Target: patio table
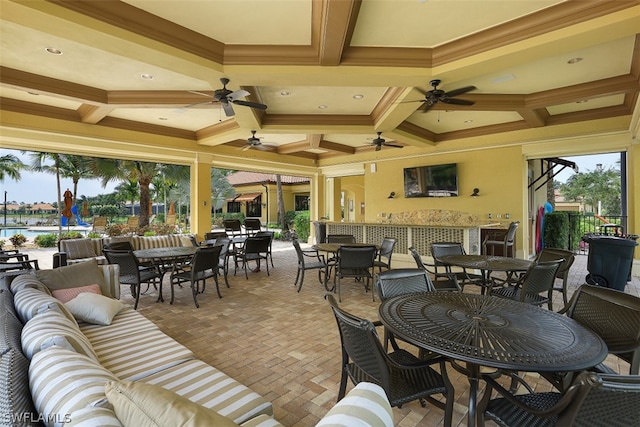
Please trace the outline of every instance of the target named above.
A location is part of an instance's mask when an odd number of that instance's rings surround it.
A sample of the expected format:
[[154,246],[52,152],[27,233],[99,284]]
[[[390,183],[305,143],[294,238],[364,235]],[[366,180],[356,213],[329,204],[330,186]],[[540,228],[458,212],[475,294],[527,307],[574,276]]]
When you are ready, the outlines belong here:
[[505,272],[507,275],[507,282],[509,282],[514,273],[527,271],[532,263],[531,261],[517,258],[488,255],[445,255],[438,258],[439,261],[447,265],[461,267],[468,269],[480,270],[482,278],[482,293],[484,294],[490,286],[490,276],[493,271]]
[[[143,249],[133,251],[133,253],[137,258],[143,262],[150,262],[158,266],[161,270],[165,272],[174,268],[177,263],[192,257],[198,248],[191,246],[181,246],[179,247],[166,247]],[[160,284],[159,289],[158,302],[162,302],[164,301],[162,293],[162,284]]]
[[466,363],[464,371],[470,383],[468,425],[475,426],[476,416],[476,401],[480,366],[509,371],[538,372],[564,372],[584,370],[602,362],[607,355],[607,346],[599,336],[572,319],[549,310],[507,299],[484,295],[438,291],[418,294],[408,294],[390,298],[382,302],[379,308],[379,319],[393,334],[419,347],[444,356],[450,359],[455,368],[458,360]]

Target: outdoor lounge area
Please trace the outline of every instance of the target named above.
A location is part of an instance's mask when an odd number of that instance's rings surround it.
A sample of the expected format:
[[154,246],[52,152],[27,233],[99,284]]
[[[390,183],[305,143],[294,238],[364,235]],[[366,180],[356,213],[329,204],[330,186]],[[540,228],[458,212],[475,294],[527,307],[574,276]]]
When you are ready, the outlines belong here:
[[[340,341],[335,321],[324,295],[326,291],[313,274],[309,274],[300,293],[293,287],[296,273],[294,248],[290,242],[275,241],[273,249],[274,267],[268,276],[263,272],[250,272],[248,281],[241,275],[230,277],[230,288],[221,287],[222,299],[218,298],[212,283],[208,283],[205,293],[199,296],[200,308],[195,308],[189,287],[177,288],[174,304],[156,302],[157,293],[153,291],[141,296],[138,311],[154,323],[165,333],[193,352],[197,358],[217,368],[272,402],[274,409],[274,418],[284,425],[298,427],[315,425],[335,404],[340,380]],[[343,280],[341,308],[356,315],[373,320],[378,320],[379,297],[373,302],[369,293],[365,293],[361,285],[351,280]],[[443,426],[443,411],[429,404],[424,409],[416,401],[393,409],[395,426]],[[469,384],[465,375],[449,368],[449,376],[455,389],[455,401],[453,411],[453,425],[467,426],[467,407]],[[587,255],[577,255],[569,276],[569,296],[582,283],[587,272]],[[549,391],[553,388],[548,381],[536,374],[524,376],[536,391]],[[618,372],[627,373],[630,365],[614,356],[608,356],[605,363]],[[44,250],[30,250],[30,259],[42,259],[43,268],[50,268],[51,252]],[[640,296],[640,280],[636,276],[627,286],[626,293]],[[128,286],[122,286],[121,302],[134,304]],[[562,295],[554,292],[554,307],[562,307]],[[464,290],[469,293],[479,292],[473,285]],[[169,285],[165,278],[165,292]],[[480,391],[485,387],[481,381]]]

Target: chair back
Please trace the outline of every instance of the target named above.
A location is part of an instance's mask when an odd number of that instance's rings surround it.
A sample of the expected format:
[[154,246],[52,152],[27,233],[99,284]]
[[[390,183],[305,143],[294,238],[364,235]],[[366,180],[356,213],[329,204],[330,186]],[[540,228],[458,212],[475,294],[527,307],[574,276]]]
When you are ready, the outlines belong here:
[[464,249],[461,243],[455,242],[437,242],[431,244],[431,252],[434,262],[435,273],[438,274],[438,267],[442,267],[449,270],[448,266],[442,263],[439,258],[443,256],[450,255],[464,255],[465,253]]
[[563,261],[560,266],[556,274],[556,278],[566,279],[568,275],[570,267],[571,267],[575,260],[575,256],[573,252],[567,250],[551,248],[543,248],[538,254],[536,258],[537,262],[542,262],[549,261],[557,259],[562,259]]
[[176,222],[177,218],[175,214],[167,214],[165,218],[165,224],[170,225],[176,225]]
[[327,243],[356,243],[356,239],[355,236],[346,234],[333,234],[331,235],[327,235]]
[[104,249],[103,252],[109,264],[115,264],[119,265],[120,271],[120,278],[122,283],[131,283],[131,281],[138,284],[140,280],[139,269],[139,263],[137,258],[134,254],[132,250],[124,250]]
[[217,273],[219,262],[219,258],[222,246],[210,246],[205,247],[201,247],[197,249],[191,261],[191,276],[195,279],[204,272],[211,270]]
[[562,259],[555,259],[557,260],[542,262],[534,262],[524,275],[521,281],[521,301],[525,301],[525,294],[539,294],[543,292],[549,292],[553,287],[555,280],[557,271],[564,260]]
[[132,251],[134,250],[132,243],[128,240],[120,240],[118,241],[114,241],[107,243],[103,243],[103,250],[105,249],[109,250]]
[[577,378],[575,383],[579,389],[576,395],[565,411],[560,414],[557,425],[562,426],[615,426],[624,427],[638,424],[640,420],[640,376],[636,375],[625,376],[621,375],[599,374],[591,372],[584,372]]
[[107,221],[107,217],[101,216],[98,216],[94,217],[93,222],[92,231],[97,233],[104,234],[106,231]]
[[296,252],[298,263],[298,265],[303,266],[304,266],[305,262],[305,258],[300,245],[297,239],[293,239],[292,242],[294,248]]
[[377,250],[375,246],[341,246],[338,250],[337,254],[338,260],[337,267],[341,276],[348,275],[361,275],[366,272],[368,274],[373,267]]
[[127,225],[128,227],[137,228],[139,225],[139,217],[137,216],[130,216],[127,221]]
[[223,221],[224,227],[226,232],[231,234],[234,235],[242,234],[242,225],[239,219],[226,219],[224,220]]
[[271,240],[271,236],[250,236],[245,240],[244,247],[244,253],[247,254],[251,253],[264,254],[268,253],[270,245]]
[[435,291],[433,284],[427,273],[424,269],[416,268],[403,268],[384,271],[377,274],[376,287],[379,296],[382,301],[395,296],[411,293]]
[[389,264],[396,244],[396,239],[387,237],[384,237],[381,243],[380,248],[378,253],[379,259],[384,258],[388,259],[387,260]]
[[413,247],[410,247],[409,250],[411,255],[416,263],[417,267],[427,271],[427,268],[425,264],[417,250]]
[[245,232],[250,235],[254,235],[257,232],[261,231],[262,226],[261,223],[260,219],[252,218],[248,218],[244,220],[244,224]]
[[579,287],[570,300],[567,315],[599,335],[607,345],[609,352],[617,354],[631,363],[631,358],[635,355],[636,363],[640,356],[640,298],[636,296],[612,289],[586,284]]
[[338,327],[340,334],[343,357],[343,365],[347,364],[349,359],[364,373],[370,378],[361,380],[376,383],[389,391],[389,374],[387,366],[386,354],[381,344],[374,326],[371,321],[357,317],[340,309],[333,295],[327,293],[325,297],[329,303],[333,311]]
[[515,221],[510,223],[509,227],[505,236],[505,242],[510,243],[514,243],[517,229],[519,225],[519,221]]

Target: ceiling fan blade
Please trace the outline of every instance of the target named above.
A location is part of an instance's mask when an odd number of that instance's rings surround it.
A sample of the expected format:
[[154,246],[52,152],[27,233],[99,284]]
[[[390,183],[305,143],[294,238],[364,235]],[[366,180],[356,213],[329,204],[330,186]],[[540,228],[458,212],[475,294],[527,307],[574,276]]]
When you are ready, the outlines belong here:
[[187,92],[203,96],[210,97],[210,99],[213,95],[212,94],[208,94],[201,92],[189,90]]
[[234,101],[240,98],[243,98],[250,95],[249,91],[243,90],[238,90],[227,95],[227,99],[231,101]]
[[243,106],[247,106],[252,108],[265,110],[268,107],[264,104],[241,100],[233,100],[235,101],[230,101],[234,104]]
[[245,145],[245,146],[241,148],[241,151],[245,151],[248,150],[254,146],[250,144],[249,144]]
[[386,143],[383,145],[390,147],[398,148],[402,148],[405,146],[390,143]]
[[476,87],[474,86],[468,86],[462,88],[456,89],[445,93],[446,98],[447,97],[454,97],[459,95],[476,89]]
[[227,117],[230,117],[235,115],[235,113],[231,104],[227,102],[222,102],[222,107]]
[[464,105],[474,105],[475,101],[451,98],[445,98],[440,101],[447,104]]
[[215,102],[211,101],[206,101],[204,102],[196,103],[188,105],[181,108],[189,108],[201,105],[209,104],[213,104]]

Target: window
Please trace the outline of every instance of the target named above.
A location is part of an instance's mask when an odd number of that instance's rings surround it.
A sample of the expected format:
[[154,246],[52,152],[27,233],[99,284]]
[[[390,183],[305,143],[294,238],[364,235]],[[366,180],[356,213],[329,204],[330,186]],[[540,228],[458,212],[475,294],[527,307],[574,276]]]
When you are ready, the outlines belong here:
[[309,210],[309,195],[295,195],[295,211],[305,211]]
[[240,211],[241,206],[239,202],[228,202],[227,205],[227,212],[230,213],[239,213]]

